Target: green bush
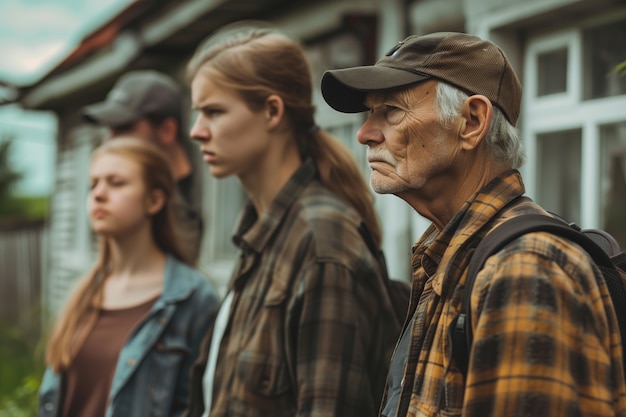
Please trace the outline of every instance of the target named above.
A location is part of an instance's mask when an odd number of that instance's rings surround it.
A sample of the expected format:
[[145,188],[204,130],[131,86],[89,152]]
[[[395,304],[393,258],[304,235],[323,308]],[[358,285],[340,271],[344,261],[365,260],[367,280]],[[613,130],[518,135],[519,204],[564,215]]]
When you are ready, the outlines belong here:
[[14,389],[13,393],[1,399],[0,400],[0,417],[32,417],[37,415],[38,403],[38,391],[40,383],[41,375],[32,375],[27,377],[23,380],[21,385]]
[[39,326],[21,327],[16,324],[0,323],[0,358],[4,358],[0,367],[0,417],[31,417],[37,415],[38,397],[38,391],[44,369],[43,352],[45,344],[39,333]]

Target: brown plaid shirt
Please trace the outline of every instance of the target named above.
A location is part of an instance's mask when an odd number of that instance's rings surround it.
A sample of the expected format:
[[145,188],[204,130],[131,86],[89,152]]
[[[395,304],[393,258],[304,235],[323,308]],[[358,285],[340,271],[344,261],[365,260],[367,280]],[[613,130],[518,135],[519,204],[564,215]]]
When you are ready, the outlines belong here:
[[[220,348],[215,375],[211,416],[274,416],[367,416],[375,416],[381,399],[387,368],[401,325],[394,316],[390,300],[385,289],[381,267],[369,250],[358,231],[361,220],[355,211],[318,182],[313,164],[309,159],[292,177],[260,219],[251,205],[244,210],[234,240],[242,253],[231,284],[234,296],[228,324]],[[192,374],[192,395],[189,416],[200,416],[203,409],[201,383],[207,355],[206,351]]]
[[519,172],[511,171],[497,178],[477,194],[439,234],[432,226],[415,245],[412,259],[413,287],[409,311],[414,313],[407,362],[397,416],[420,416],[510,417],[521,416],[582,416],[593,417],[626,415],[626,398],[619,330],[606,285],[584,251],[574,244],[545,233],[533,233],[523,236],[489,259],[477,277],[471,301],[474,338],[466,386],[452,358],[448,330],[453,320],[459,313],[468,262],[477,243],[488,231],[505,219],[526,212],[544,212],[528,198],[517,198],[525,192]]

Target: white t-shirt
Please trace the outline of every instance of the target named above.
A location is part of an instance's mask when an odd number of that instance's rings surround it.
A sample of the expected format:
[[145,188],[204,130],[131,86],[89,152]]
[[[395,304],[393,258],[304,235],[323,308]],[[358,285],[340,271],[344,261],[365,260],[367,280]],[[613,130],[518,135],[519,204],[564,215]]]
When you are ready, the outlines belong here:
[[214,377],[219,348],[219,347],[227,325],[234,292],[230,291],[225,298],[221,306],[215,321],[212,337],[209,349],[209,354],[203,378],[203,388],[205,409],[201,417],[208,417],[212,403],[212,394]]

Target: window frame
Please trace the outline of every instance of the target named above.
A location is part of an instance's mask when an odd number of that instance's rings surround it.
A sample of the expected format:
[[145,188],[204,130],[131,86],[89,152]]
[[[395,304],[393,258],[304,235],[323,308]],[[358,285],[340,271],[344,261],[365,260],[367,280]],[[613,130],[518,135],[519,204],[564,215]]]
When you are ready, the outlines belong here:
[[[526,185],[528,195],[536,199],[539,183],[537,161],[537,141],[539,135],[560,130],[581,129],[582,151],[579,210],[581,215],[580,224],[583,228],[600,228],[600,204],[599,187],[601,171],[601,142],[600,131],[602,125],[626,121],[626,115],[623,111],[626,106],[626,95],[622,95],[584,100],[583,95],[583,31],[588,28],[600,26],[622,20],[626,18],[626,8],[621,12],[614,12],[602,18],[595,17],[573,24],[568,28],[547,32],[543,30],[529,33],[525,56],[524,77],[523,81],[524,89],[522,129],[524,133],[527,156],[527,163],[523,170],[527,181]],[[537,66],[539,54],[566,46],[568,50],[567,76],[567,92],[537,97]]]

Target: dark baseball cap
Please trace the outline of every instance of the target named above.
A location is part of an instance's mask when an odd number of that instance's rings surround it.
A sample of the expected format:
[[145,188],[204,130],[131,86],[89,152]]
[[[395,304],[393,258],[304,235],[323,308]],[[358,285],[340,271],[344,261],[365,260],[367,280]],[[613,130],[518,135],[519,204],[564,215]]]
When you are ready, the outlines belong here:
[[483,95],[502,111],[510,122],[515,125],[519,117],[522,92],[522,87],[511,65],[503,51],[491,42],[470,34],[451,32],[442,32],[418,36],[410,36],[396,45],[381,59],[373,65],[326,71],[322,78],[321,88],[324,99],[333,109],[346,113],[354,113],[368,110],[363,103],[367,93],[394,91],[430,79],[436,79],[453,85],[469,94]]
[[103,102],[86,106],[83,111],[83,117],[85,121],[110,127],[118,127],[130,124],[142,117],[150,116],[173,117],[180,121],[182,116],[182,92],[180,86],[169,76],[153,70],[139,70],[126,73],[120,77]]

